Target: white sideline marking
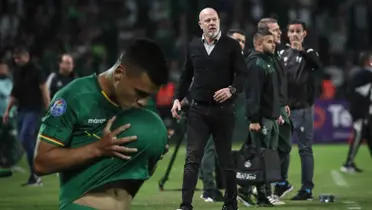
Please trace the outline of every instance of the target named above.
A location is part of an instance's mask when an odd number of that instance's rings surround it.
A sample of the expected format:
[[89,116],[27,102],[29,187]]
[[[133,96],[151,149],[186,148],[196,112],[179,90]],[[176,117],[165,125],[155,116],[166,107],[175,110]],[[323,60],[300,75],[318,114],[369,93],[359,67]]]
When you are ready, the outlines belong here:
[[[336,170],[332,170],[331,173],[332,178],[335,184],[342,187],[349,187],[349,185],[345,179],[343,177],[341,173]],[[361,210],[362,208],[359,204],[354,201],[343,201],[343,202],[348,210]]]
[[332,178],[335,184],[339,186],[345,187],[349,187],[348,183],[345,180],[341,174],[336,170],[332,170],[331,173]]
[[346,206],[348,210],[360,210],[363,208],[359,206],[356,202],[352,201],[343,201],[343,202]]

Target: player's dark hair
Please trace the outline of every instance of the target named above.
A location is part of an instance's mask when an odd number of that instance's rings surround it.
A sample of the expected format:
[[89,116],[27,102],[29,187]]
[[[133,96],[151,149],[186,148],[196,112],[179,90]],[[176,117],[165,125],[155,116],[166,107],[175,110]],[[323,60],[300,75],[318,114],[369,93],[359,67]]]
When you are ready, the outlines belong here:
[[236,33],[241,35],[245,36],[245,34],[243,30],[239,29],[230,29],[227,33],[228,36],[231,36]]
[[21,46],[17,46],[19,47],[15,47],[12,51],[12,54],[15,55],[23,55],[29,53],[29,50],[25,47]]
[[295,19],[291,21],[288,25],[288,28],[291,24],[292,25],[298,24],[302,26],[304,31],[308,30],[307,29],[306,23],[304,21],[297,19]]
[[168,82],[169,72],[166,57],[163,51],[158,44],[150,40],[143,38],[138,38],[133,41],[127,48],[125,52],[121,55],[119,59],[120,63],[126,67],[126,70],[129,75],[138,75],[143,72],[147,73],[151,81],[156,85],[163,85]]
[[258,31],[254,34],[253,38],[254,42],[261,38],[265,36],[273,35],[270,31],[266,30],[261,30],[263,31]]
[[268,25],[273,23],[277,23],[277,20],[273,18],[264,18],[260,20],[257,25],[257,31],[269,31],[269,27]]

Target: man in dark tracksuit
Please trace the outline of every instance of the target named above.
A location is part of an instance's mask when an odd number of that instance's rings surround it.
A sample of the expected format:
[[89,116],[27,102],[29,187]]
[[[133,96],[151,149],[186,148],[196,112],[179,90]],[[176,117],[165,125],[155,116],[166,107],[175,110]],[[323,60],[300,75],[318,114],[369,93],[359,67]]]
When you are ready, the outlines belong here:
[[288,180],[288,172],[290,160],[290,153],[292,148],[291,143],[292,128],[292,124],[290,120],[290,109],[288,105],[287,92],[288,85],[287,80],[287,74],[280,60],[280,49],[277,48],[276,52],[273,56],[275,67],[277,71],[279,84],[279,97],[280,109],[281,113],[278,120],[279,126],[279,130],[278,151],[281,163],[281,176],[282,180],[276,183],[274,193],[278,198],[283,198],[289,191],[293,190],[293,186],[289,184]]
[[[267,31],[262,31],[255,34],[254,38],[255,52],[253,52],[248,56],[247,66],[249,73],[249,81],[246,86],[246,112],[249,123],[250,138],[252,139],[252,144],[261,144],[261,147],[277,150],[279,131],[277,121],[280,115],[279,97],[277,73],[274,67],[274,63],[272,55],[275,51],[275,45],[274,38],[271,32]],[[268,199],[268,196],[271,196],[271,192],[267,192],[268,186],[261,185],[256,186],[258,191],[258,199],[257,204],[260,206],[274,206]]]
[[279,91],[279,100],[281,112],[280,118],[278,120],[279,126],[279,130],[278,151],[280,159],[281,165],[281,174],[282,180],[275,185],[274,197],[273,195],[269,200],[275,205],[280,205],[285,203],[279,200],[294,188],[289,183],[287,180],[288,176],[288,172],[290,160],[291,142],[292,126],[289,117],[290,113],[290,109],[288,105],[287,92],[288,85],[287,82],[287,75],[280,60],[280,51],[281,53],[283,48],[281,45],[281,32],[280,27],[276,19],[270,18],[264,18],[259,21],[257,25],[258,31],[264,31],[269,30],[274,36],[274,40],[276,44],[276,51],[273,55],[274,64],[276,71],[278,75]]
[[348,91],[349,109],[351,115],[353,119],[353,126],[354,134],[353,139],[349,147],[346,161],[342,167],[341,166],[341,171],[348,173],[362,172],[362,170],[357,167],[354,162],[355,157],[362,142],[365,137],[371,154],[372,156],[372,108],[371,110],[372,100],[372,53],[362,53],[360,60],[362,65],[361,69],[351,75],[347,87]]
[[290,47],[282,52],[281,57],[286,73],[287,71],[288,87],[288,102],[291,109],[291,113],[290,117],[293,124],[293,132],[297,134],[298,140],[299,154],[301,159],[302,175],[302,186],[298,193],[292,200],[309,200],[313,199],[312,192],[313,187],[314,159],[312,148],[313,136],[313,121],[315,94],[315,73],[321,69],[320,61],[316,52],[312,48],[303,48],[303,41],[307,33],[305,23],[298,20],[293,20],[288,27],[288,35],[290,42]]

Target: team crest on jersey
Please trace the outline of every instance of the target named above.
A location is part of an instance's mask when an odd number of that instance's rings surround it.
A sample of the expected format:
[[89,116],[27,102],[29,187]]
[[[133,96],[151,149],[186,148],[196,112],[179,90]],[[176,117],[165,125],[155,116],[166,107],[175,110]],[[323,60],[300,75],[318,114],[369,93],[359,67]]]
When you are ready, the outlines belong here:
[[64,114],[67,108],[67,105],[65,100],[63,99],[59,99],[55,101],[50,109],[50,114],[53,116],[60,116]]

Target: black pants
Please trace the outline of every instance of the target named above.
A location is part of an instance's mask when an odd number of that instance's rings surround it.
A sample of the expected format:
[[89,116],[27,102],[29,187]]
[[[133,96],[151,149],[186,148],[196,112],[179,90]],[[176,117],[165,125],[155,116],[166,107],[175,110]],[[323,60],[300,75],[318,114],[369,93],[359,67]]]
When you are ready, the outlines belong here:
[[237,190],[236,187],[236,175],[233,162],[231,150],[232,150],[232,137],[235,123],[234,106],[208,106],[193,102],[190,107],[188,115],[187,130],[187,149],[184,170],[182,193],[182,202],[181,206],[191,206],[192,200],[197,182],[199,169],[205,146],[211,134],[214,140],[217,158],[225,179],[226,192],[225,193],[225,204],[228,205],[236,203]]
[[349,166],[353,164],[354,164],[354,160],[357,153],[364,138],[366,141],[371,155],[372,157],[372,115],[369,115],[367,119],[355,119],[353,123],[353,131],[354,135],[352,141],[349,146],[349,149],[345,165]]

